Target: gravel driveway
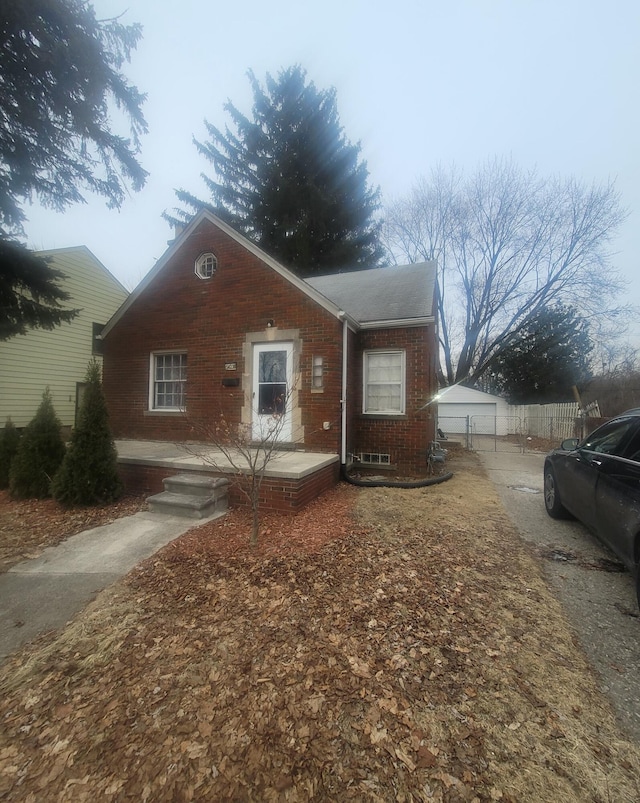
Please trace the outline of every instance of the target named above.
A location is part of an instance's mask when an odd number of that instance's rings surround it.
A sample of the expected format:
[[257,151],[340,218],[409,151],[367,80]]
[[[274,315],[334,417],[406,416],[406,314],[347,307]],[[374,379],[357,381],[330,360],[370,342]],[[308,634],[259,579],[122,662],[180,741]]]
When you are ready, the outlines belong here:
[[562,602],[580,643],[600,677],[603,690],[611,698],[622,726],[636,743],[640,744],[640,621],[633,580],[613,553],[592,536],[584,526],[574,521],[554,521],[546,515],[543,498],[543,471],[544,455],[536,453],[477,452],[499,494],[507,512],[524,539],[531,543],[543,562],[546,575]]

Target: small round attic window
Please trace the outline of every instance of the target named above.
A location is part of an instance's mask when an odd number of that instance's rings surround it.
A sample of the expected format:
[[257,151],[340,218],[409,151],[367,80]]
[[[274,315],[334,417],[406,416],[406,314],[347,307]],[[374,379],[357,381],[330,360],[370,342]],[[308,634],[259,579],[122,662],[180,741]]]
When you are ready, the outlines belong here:
[[195,272],[198,277],[202,279],[211,279],[217,270],[217,259],[213,253],[204,253],[199,256],[195,263]]

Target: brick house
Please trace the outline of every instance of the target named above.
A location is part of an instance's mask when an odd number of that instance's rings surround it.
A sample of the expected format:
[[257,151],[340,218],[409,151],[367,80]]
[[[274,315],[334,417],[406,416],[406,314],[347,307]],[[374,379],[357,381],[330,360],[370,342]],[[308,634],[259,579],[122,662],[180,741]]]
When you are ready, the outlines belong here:
[[301,279],[208,211],[201,211],[178,236],[104,329],[104,387],[116,439],[180,442],[193,437],[193,422],[207,422],[224,414],[226,421],[250,424],[258,437],[263,416],[271,414],[284,388],[292,389],[279,436],[283,448],[339,456],[342,466],[355,461],[405,472],[423,473],[427,448],[435,433],[435,409],[423,406],[437,393],[435,362],[437,343],[434,309],[435,263],[425,263]]

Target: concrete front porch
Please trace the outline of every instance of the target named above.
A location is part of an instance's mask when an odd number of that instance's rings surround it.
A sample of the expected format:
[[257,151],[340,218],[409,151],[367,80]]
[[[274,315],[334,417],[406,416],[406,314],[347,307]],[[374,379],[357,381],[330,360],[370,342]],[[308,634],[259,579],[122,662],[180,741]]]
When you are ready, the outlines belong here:
[[[230,499],[232,505],[246,504],[246,499],[233,481],[233,477],[237,472],[221,452],[207,444],[192,443],[185,445],[161,441],[116,440],[119,468],[127,492],[156,494],[162,490],[164,479],[175,474],[195,473],[231,478]],[[276,453],[267,466],[261,488],[261,508],[266,509],[294,512],[338,482],[340,474],[340,460],[337,454],[283,450]]]

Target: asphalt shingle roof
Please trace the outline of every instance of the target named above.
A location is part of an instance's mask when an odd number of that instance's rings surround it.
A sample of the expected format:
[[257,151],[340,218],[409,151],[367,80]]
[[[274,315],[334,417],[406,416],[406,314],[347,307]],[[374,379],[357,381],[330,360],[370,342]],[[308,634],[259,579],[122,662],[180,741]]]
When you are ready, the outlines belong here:
[[436,272],[436,262],[424,262],[400,266],[395,266],[306,278],[306,282],[360,323],[430,317],[434,314],[434,303]]

